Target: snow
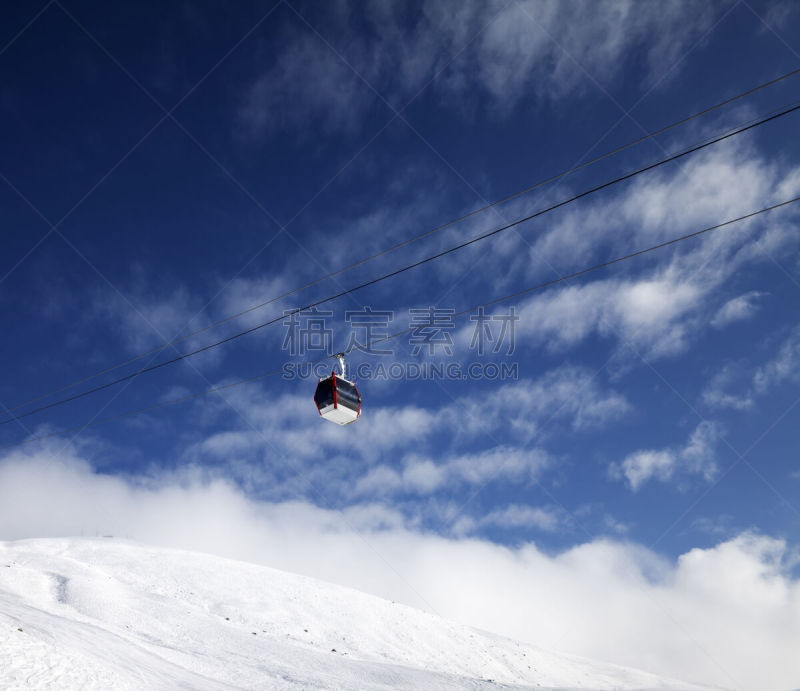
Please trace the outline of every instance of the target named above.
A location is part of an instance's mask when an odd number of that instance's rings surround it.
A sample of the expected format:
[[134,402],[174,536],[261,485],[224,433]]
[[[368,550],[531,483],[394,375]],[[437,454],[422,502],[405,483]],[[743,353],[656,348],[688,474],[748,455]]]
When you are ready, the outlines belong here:
[[125,540],[74,538],[0,542],[0,688],[115,689],[234,688],[393,689],[468,689],[489,688],[696,689],[701,688],[626,668],[555,653],[447,621],[434,615],[346,588],[264,567],[203,554],[146,546]]

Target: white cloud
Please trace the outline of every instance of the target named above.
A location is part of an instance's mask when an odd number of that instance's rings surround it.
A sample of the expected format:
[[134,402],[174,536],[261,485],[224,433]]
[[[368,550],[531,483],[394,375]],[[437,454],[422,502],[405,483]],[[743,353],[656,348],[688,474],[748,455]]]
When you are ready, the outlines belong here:
[[[143,274],[137,269],[135,279],[123,285],[121,294],[106,289],[96,294],[92,303],[92,316],[112,325],[118,332],[123,345],[128,352],[137,354],[174,339],[182,334],[199,326],[198,314],[201,304],[182,285],[172,289],[166,294],[157,294],[148,284]],[[168,349],[165,353],[174,355],[174,350]]]
[[476,419],[494,426],[504,421],[522,438],[531,438],[540,432],[541,425],[552,420],[567,421],[574,431],[596,429],[623,417],[632,409],[623,394],[602,387],[598,375],[585,368],[566,365],[547,372],[537,380],[523,380],[496,387],[489,395],[477,400],[472,397],[465,397],[459,402],[454,412],[460,409],[468,412],[467,418],[473,426]]
[[717,328],[721,328],[735,322],[749,319],[753,317],[758,309],[757,300],[764,296],[764,293],[756,291],[751,291],[726,302],[717,312],[711,320],[711,325]]
[[440,488],[447,481],[447,469],[440,466],[428,459],[416,459],[409,462],[404,469],[402,475],[403,483],[408,487],[412,488],[422,494],[428,494]]
[[645,47],[650,70],[663,75],[690,39],[684,29],[694,36],[710,23],[713,15],[711,6],[696,3],[678,2],[656,7],[633,2],[593,2],[589,1],[549,2],[529,0],[518,5],[508,5],[482,36],[479,55],[480,73],[485,88],[501,102],[512,99],[514,93],[533,88],[542,97],[557,98],[579,89],[593,89],[592,83],[584,73],[584,69],[595,79],[607,85],[618,75],[620,65],[635,48]]
[[[747,383],[750,379],[742,367],[729,363],[713,376],[704,390],[702,396],[704,403],[713,408],[730,408],[738,410],[747,410],[753,406],[753,398],[751,392],[747,392]],[[744,391],[742,386],[744,382]]]
[[555,532],[563,527],[565,520],[562,511],[549,507],[538,507],[519,505],[512,505],[491,512],[479,520],[480,526],[493,525],[506,528],[533,528],[546,532]]
[[[615,338],[623,348],[627,343],[648,359],[678,354],[703,335],[716,315],[710,305],[722,288],[746,266],[766,259],[762,250],[775,254],[797,243],[796,210],[790,209],[757,219],[738,223],[679,245],[631,261],[591,281],[580,281],[534,294],[521,304],[517,336],[527,342],[541,343],[554,350],[578,345],[593,335]],[[781,185],[788,197],[800,193],[800,174],[763,159],[742,143],[728,143],[696,155],[684,163],[642,176],[613,196],[604,196],[565,210],[549,220],[527,253],[521,253],[517,244],[496,260],[508,264],[500,273],[505,276],[523,272],[529,285],[617,256],[742,215],[773,202],[786,200],[775,191]],[[717,323],[753,313],[759,293],[749,293],[718,316]],[[569,196],[563,189],[557,198]]]
[[458,485],[481,486],[486,483],[515,480],[531,482],[550,466],[550,457],[541,449],[523,450],[499,446],[483,452],[457,455],[437,461],[416,454],[406,457],[402,469],[396,470],[386,465],[380,465],[369,469],[365,475],[357,480],[354,486],[354,496],[384,496],[398,492],[427,495],[446,487],[451,488]]
[[[120,282],[120,293],[108,290],[96,293],[91,300],[89,319],[102,322],[106,329],[110,324],[123,346],[129,353],[137,355],[198,330],[285,292],[287,283],[283,277],[237,278],[229,282],[211,280],[206,284],[209,291],[204,297],[191,291],[184,285],[175,285],[169,280],[157,280],[140,267],[134,265],[130,278]],[[248,328],[281,314],[286,304],[284,299],[234,320],[226,325],[185,340],[163,350],[159,361],[205,345],[244,328]],[[187,365],[203,371],[205,367],[218,364],[225,356],[225,348],[216,348],[199,353],[186,361]],[[263,337],[271,338],[280,345],[283,335],[279,326],[257,332]]]
[[300,382],[271,386],[257,385],[222,392],[222,396],[194,402],[190,417],[192,424],[183,431],[183,449],[179,465],[205,469],[208,478],[223,473],[253,496],[275,501],[302,496],[316,501],[322,495],[337,506],[357,499],[390,498],[407,517],[414,516],[455,531],[453,523],[461,517],[458,508],[443,506],[453,488],[522,487],[541,481],[554,466],[546,445],[566,430],[577,435],[613,425],[632,410],[625,397],[604,385],[603,376],[582,368],[566,366],[549,371],[540,377],[490,386],[481,396],[462,395],[436,407],[380,405],[370,398],[368,388],[364,388],[363,421],[346,429],[320,422],[310,397],[314,383]]
[[355,496],[383,496],[389,493],[397,491],[403,488],[403,479],[401,473],[385,465],[380,465],[370,469],[366,474],[357,480],[353,488]]
[[[129,353],[137,355],[244,311],[287,292],[289,284],[285,274],[247,278],[238,277],[226,282],[212,277],[206,284],[207,292],[203,296],[169,279],[159,279],[138,266],[133,266],[130,277],[118,282],[120,292],[105,290],[97,292],[90,298],[91,310],[87,311],[87,319],[102,323],[104,330],[110,325],[124,347]],[[266,321],[282,314],[284,309],[299,305],[282,298],[218,327],[164,349],[160,360],[203,346],[230,334]],[[185,362],[202,370],[207,365],[215,365],[225,357],[225,348],[216,348],[199,353]],[[250,343],[261,338],[271,339],[279,347],[284,336],[279,323],[239,342]]]
[[[249,278],[237,277],[219,287],[217,295],[208,297],[213,300],[213,310],[218,319],[224,318],[253,308],[257,305],[267,302],[263,307],[254,310],[235,321],[238,326],[251,327],[282,314],[284,310],[298,307],[307,302],[300,293],[289,298],[275,299],[279,296],[299,286],[300,282],[295,274],[291,283],[288,276],[282,274],[260,276]],[[279,339],[284,334],[278,333]],[[280,332],[280,328],[274,330]]]
[[611,279],[573,286],[529,300],[520,310],[520,331],[540,341],[549,341],[548,347],[552,349],[576,345],[594,332],[604,335],[616,335],[643,350],[646,357],[656,357],[674,354],[683,350],[686,346],[688,336],[686,326],[682,320],[697,306],[701,293],[697,285],[682,281],[678,275],[666,275],[636,280]]
[[[452,287],[454,281],[468,275],[470,290],[485,296],[502,295],[738,216],[800,193],[800,170],[766,158],[745,141],[731,140],[648,174],[517,228],[524,241],[512,232],[495,236],[488,245],[479,245],[429,265],[428,277],[449,291],[444,306],[467,307]],[[517,344],[541,345],[555,351],[577,346],[592,337],[606,338],[622,352],[631,347],[648,359],[678,355],[705,335],[713,322],[754,313],[760,293],[748,293],[717,316],[722,297],[729,299],[730,284],[746,268],[765,261],[767,252],[787,257],[797,245],[798,208],[789,207],[632,260],[588,277],[539,292],[518,301]],[[415,259],[491,228],[496,219],[480,215],[439,234],[413,252]],[[577,190],[563,183],[540,190],[536,199],[514,199],[499,212],[509,220],[568,197]],[[355,239],[344,246],[376,243],[374,228],[384,217],[377,212],[341,225],[346,236]],[[454,340],[467,352],[476,323],[466,320]],[[437,224],[426,203],[425,220],[410,217],[407,222],[426,228]],[[438,188],[422,199],[441,196]],[[498,315],[509,310],[505,305],[494,312]],[[387,305],[396,298],[385,292]],[[475,263],[480,262],[481,272],[474,271]],[[347,226],[359,227],[350,235]]]
[[772,33],[772,31],[783,31],[790,28],[789,24],[797,13],[798,9],[797,3],[786,0],[776,0],[768,5],[766,12],[761,15],[763,19],[763,24],[760,23],[759,30],[763,33]]
[[6,539],[100,533],[127,536],[154,544],[206,551],[314,576],[435,611],[445,617],[532,642],[537,645],[634,666],[683,679],[747,689],[783,689],[795,686],[800,675],[800,582],[791,573],[794,552],[783,541],[746,533],[708,549],[692,549],[673,562],[633,543],[597,539],[550,556],[529,543],[513,549],[477,539],[448,539],[416,531],[394,512],[374,503],[335,513],[303,502],[270,503],[250,501],[226,482],[193,478],[191,474],[171,480],[159,476],[126,479],[98,474],[79,458],[62,456],[58,462],[41,453],[17,451],[0,461],[0,536]]
[[632,490],[636,491],[647,481],[654,478],[664,482],[668,481],[672,478],[677,462],[677,457],[672,451],[666,450],[659,451],[655,450],[645,450],[635,452],[626,457],[621,466],[612,465],[612,475],[618,477],[623,474]]
[[800,328],[796,328],[782,343],[776,356],[764,365],[758,368],[753,377],[753,387],[758,394],[765,394],[769,389],[786,381],[797,381],[800,377]]
[[718,538],[723,537],[729,538],[734,536],[739,532],[733,528],[734,524],[733,516],[726,514],[722,514],[711,517],[707,516],[699,517],[692,521],[691,528]]
[[210,455],[222,458],[229,458],[240,452],[247,450],[256,442],[252,435],[242,432],[226,431],[228,432],[219,432],[210,436],[199,445],[202,451]]
[[449,461],[447,465],[451,475],[472,485],[481,485],[499,477],[524,480],[536,478],[551,463],[548,455],[540,449],[521,449],[499,446],[480,453],[472,454],[465,454]]
[[[474,447],[475,440],[508,433],[516,440],[527,442],[538,436],[544,438],[560,425],[567,425],[574,431],[586,431],[610,424],[624,417],[631,409],[624,395],[604,386],[599,375],[581,367],[565,366],[548,371],[539,378],[507,382],[493,386],[481,396],[462,395],[439,407],[377,405],[368,397],[368,388],[364,387],[363,415],[371,424],[355,425],[345,431],[333,425],[319,425],[313,435],[308,434],[308,422],[319,415],[308,397],[314,383],[302,382],[278,390],[257,386],[224,392],[224,397],[248,422],[235,415],[223,400],[212,399],[197,405],[204,423],[211,420],[230,426],[225,432],[200,439],[187,453],[186,460],[195,461],[207,452],[243,451],[248,445],[255,451],[267,444],[301,462],[311,461],[318,467],[329,459],[338,464],[337,454],[346,453],[350,461],[345,468],[361,471],[364,465],[353,466],[354,461],[370,463],[391,453],[398,459],[413,451],[424,458],[429,442],[448,440],[455,446],[454,459],[466,445],[471,451],[460,460],[460,477],[467,477],[471,456],[480,456],[481,450]],[[476,459],[472,464],[494,463],[494,458]],[[510,452],[510,466],[518,465],[515,454]]]
[[692,433],[687,443],[680,452],[680,458],[684,471],[694,475],[701,475],[706,481],[710,481],[717,474],[717,467],[714,450],[715,444],[722,434],[722,430],[719,425],[713,422],[706,421],[700,423]]
[[711,379],[702,394],[704,402],[711,407],[744,410],[751,408],[757,397],[766,395],[768,391],[788,381],[800,381],[800,328],[795,328],[782,342],[773,356],[764,363],[753,370],[747,370],[742,363],[726,363]]
[[247,86],[238,105],[238,122],[252,136],[290,126],[303,131],[310,122],[330,131],[356,131],[370,108],[380,100],[354,70],[398,109],[434,76],[438,78],[427,87],[443,96],[443,107],[457,107],[460,112],[476,107],[476,93],[494,109],[503,111],[531,94],[541,101],[557,100],[574,93],[598,89],[584,71],[607,86],[611,84],[634,51],[644,51],[648,68],[641,76],[666,73],[684,49],[704,32],[720,9],[707,4],[680,0],[663,5],[644,5],[630,1],[530,0],[520,3],[482,2],[442,3],[431,0],[412,15],[393,3],[369,3],[359,7],[359,18],[370,30],[354,32],[350,2],[307,18],[353,69],[297,18],[290,14],[282,32],[282,44],[269,67]]
[[681,481],[688,475],[700,475],[708,482],[717,474],[717,467],[714,452],[714,446],[721,433],[719,425],[709,422],[702,422],[695,429],[684,446],[678,449],[640,450],[629,455],[620,463],[612,463],[609,467],[610,475],[617,479],[625,479],[632,491],[637,491],[647,482],[654,479],[666,483],[675,479]]
[[563,531],[571,526],[571,518],[564,510],[554,507],[544,507],[513,504],[504,508],[492,511],[480,517],[474,517],[460,514],[458,506],[450,507],[450,518],[448,522],[452,522],[450,535],[461,538],[471,535],[475,535],[485,528],[499,527],[505,529],[524,529],[527,533],[532,530],[545,533],[554,533]]
[[258,78],[246,91],[238,112],[238,120],[252,134],[307,122],[311,119],[321,122],[326,131],[355,129],[359,120],[352,115],[361,113],[371,95],[355,74],[330,51],[315,35],[296,36],[271,69]]

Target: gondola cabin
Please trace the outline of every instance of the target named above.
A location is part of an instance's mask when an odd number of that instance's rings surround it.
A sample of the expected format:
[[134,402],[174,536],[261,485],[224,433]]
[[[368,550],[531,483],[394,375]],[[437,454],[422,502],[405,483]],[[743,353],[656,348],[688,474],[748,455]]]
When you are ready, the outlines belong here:
[[[332,371],[330,376],[321,378],[318,383],[314,397],[314,400],[320,415],[325,419],[340,425],[345,425],[356,421],[360,417],[361,403],[361,397],[355,384]],[[342,359],[340,359],[343,373],[345,372]]]

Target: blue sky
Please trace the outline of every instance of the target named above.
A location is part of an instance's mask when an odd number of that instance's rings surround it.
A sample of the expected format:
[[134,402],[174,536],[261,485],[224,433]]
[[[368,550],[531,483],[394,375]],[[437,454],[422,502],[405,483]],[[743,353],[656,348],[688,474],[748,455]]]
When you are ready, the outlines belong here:
[[[8,408],[303,285],[799,66],[800,12],[789,2],[560,3],[245,3],[207,7],[193,4],[59,2],[3,6],[0,36],[2,139],[0,294],[3,321],[1,403]],[[508,609],[494,619],[439,591],[416,559],[430,540],[472,552],[465,562],[480,567],[480,550],[557,560],[600,545],[630,558],[646,583],[677,582],[691,554],[717,558],[731,550],[771,583],[795,593],[800,510],[797,434],[800,369],[798,210],[790,207],[488,310],[498,318],[517,310],[512,352],[478,354],[471,344],[475,322],[459,317],[446,332],[454,351],[416,354],[408,335],[388,342],[392,355],[352,354],[350,365],[507,364],[513,377],[379,380],[362,370],[363,419],[341,429],[320,420],[312,403],[314,380],[276,376],[159,411],[2,451],[7,495],[54,507],[49,519],[4,515],[5,538],[83,531],[115,532],[244,557],[354,585],[548,645],[628,661],[623,652],[520,625]],[[380,333],[406,329],[413,309],[461,310],[635,250],[798,196],[800,169],[795,113],[328,305],[332,352],[347,347],[351,329],[345,311],[390,311]],[[798,76],[746,99],[180,344],[181,351],[198,347],[416,260],[798,100]],[[221,347],[74,402],[0,426],[0,445],[16,442],[317,358],[320,350],[295,355],[284,348],[287,327],[279,323]],[[178,525],[177,498],[220,518],[218,540],[203,541]],[[146,493],[138,509],[84,513],[109,481],[120,491]],[[349,548],[310,560],[331,531],[359,536],[379,550],[354,551],[349,569],[338,563]],[[298,532],[296,549],[270,549],[240,536],[266,526]],[[217,490],[260,519],[229,527]],[[679,663],[653,653],[650,667],[702,677],[703,663]],[[739,681],[736,654],[716,651],[721,684]],[[376,560],[393,573],[367,577]],[[114,372],[119,376],[151,361],[149,357]]]

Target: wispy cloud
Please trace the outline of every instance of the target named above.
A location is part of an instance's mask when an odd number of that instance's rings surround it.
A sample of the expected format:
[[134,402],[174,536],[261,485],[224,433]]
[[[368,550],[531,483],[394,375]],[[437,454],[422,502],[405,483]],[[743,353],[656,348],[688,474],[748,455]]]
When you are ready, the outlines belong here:
[[[520,304],[519,338],[555,350],[576,346],[593,336],[612,338],[622,350],[628,344],[649,359],[670,356],[683,352],[707,333],[716,316],[716,325],[754,313],[760,293],[750,293],[726,307],[718,304],[730,282],[745,267],[764,262],[769,254],[784,252],[797,244],[796,209],[735,225],[681,246],[616,268],[614,274],[535,294]],[[545,227],[527,252],[520,252],[519,245],[497,248],[483,259],[486,274],[517,278],[530,285],[741,215],[800,193],[800,178],[795,169],[783,170],[747,147],[729,145],[697,156],[688,162],[640,180],[613,196],[570,208],[533,224]],[[778,187],[788,196],[778,197]]]
[[524,483],[532,483],[551,463],[547,453],[541,449],[523,450],[501,446],[479,453],[457,455],[436,460],[415,454],[409,455],[404,461],[402,467],[396,468],[382,464],[372,468],[355,483],[354,496],[384,496],[398,492],[427,495],[445,488],[449,490],[459,485],[480,486],[487,482],[507,482],[512,480]]
[[742,362],[725,363],[712,377],[702,393],[703,402],[713,408],[728,408],[743,410],[751,408],[755,400],[777,387],[787,382],[800,381],[800,328],[795,328],[785,337],[772,355],[766,361],[748,370]]
[[765,293],[757,291],[751,291],[734,298],[725,303],[717,312],[711,320],[711,325],[717,328],[722,328],[732,323],[749,319],[755,315],[759,307],[758,300],[766,295]]
[[[527,441],[539,433],[543,422],[552,418],[558,423],[576,431],[592,430],[619,421],[632,410],[626,398],[616,390],[607,387],[602,379],[587,368],[563,366],[546,371],[541,377],[497,384],[480,397],[461,394],[449,401],[435,406],[402,405],[365,403],[364,414],[370,417],[371,425],[354,425],[345,435],[340,428],[330,425],[321,426],[311,438],[306,427],[309,417],[318,415],[306,395],[276,391],[257,386],[231,391],[227,398],[234,406],[246,412],[251,428],[242,427],[241,419],[232,418],[236,428],[247,434],[260,434],[292,452],[295,457],[318,457],[323,450],[335,451],[353,447],[360,457],[371,458],[412,448],[424,448],[432,435],[437,435],[437,444],[446,439],[459,442],[462,448],[473,444],[476,438],[501,431],[511,433],[515,441]],[[211,400],[203,403],[207,415],[214,415],[218,423],[230,422],[230,409],[219,401]]]
[[435,75],[440,74],[430,88],[439,94],[442,109],[473,110],[483,100],[491,111],[502,112],[532,95],[541,102],[557,101],[568,95],[597,89],[584,72],[584,67],[607,88],[616,81],[628,56],[639,50],[646,56],[642,79],[665,75],[682,53],[711,25],[721,6],[681,0],[660,6],[630,2],[609,2],[532,0],[507,4],[498,0],[488,3],[472,1],[454,5],[427,1],[412,16],[400,5],[373,2],[359,7],[358,17],[368,30],[356,31],[351,3],[340,4],[306,17],[331,44],[334,51],[297,17],[287,13],[281,38],[280,54],[243,92],[236,118],[252,137],[272,133],[288,125],[315,124],[327,131],[355,132],[370,109],[381,102],[335,51],[398,109]]
[[[180,462],[226,475],[255,496],[277,500],[295,495],[315,499],[321,491],[336,507],[364,497],[381,497],[397,502],[399,511],[449,525],[449,519],[435,507],[457,487],[478,489],[491,482],[496,487],[526,486],[541,479],[553,466],[547,446],[565,428],[576,435],[615,425],[632,411],[626,398],[604,384],[602,378],[583,368],[561,367],[536,378],[497,384],[480,397],[462,394],[447,402],[429,406],[379,404],[366,400],[362,413],[369,422],[343,429],[333,425],[318,425],[318,416],[307,394],[283,393],[279,389],[255,386],[227,392],[225,398],[195,403],[195,425],[185,431],[186,445]],[[317,425],[310,435],[309,425]]]
[[756,392],[763,395],[773,387],[788,381],[795,381],[800,380],[800,327],[794,329],[781,345],[775,357],[757,369],[753,377],[753,385]]
[[163,282],[151,282],[141,267],[135,267],[132,279],[120,283],[120,293],[106,289],[96,292],[91,304],[92,310],[90,317],[103,322],[117,334],[124,348],[131,354],[137,354],[177,337],[190,328],[200,326],[200,321],[195,318],[201,306],[199,299],[183,285],[165,287]]
[[327,132],[343,130],[352,131],[357,127],[367,103],[374,98],[351,70],[335,57],[315,35],[302,35],[294,37],[273,66],[261,76],[247,89],[239,109],[238,118],[251,136],[289,126],[295,127],[301,122],[319,122]]
[[565,517],[562,510],[556,508],[521,505],[514,504],[488,513],[479,521],[481,526],[492,525],[504,528],[533,528],[546,532],[554,532],[558,530],[564,525]]
[[747,410],[753,405],[753,392],[748,388],[748,383],[752,378],[752,373],[748,373],[741,364],[733,363],[727,363],[717,372],[713,375],[702,393],[702,399],[705,404],[714,409],[728,408],[736,410]]
[[653,449],[640,450],[628,455],[622,462],[609,464],[610,477],[626,481],[631,490],[638,491],[647,481],[656,480],[666,483],[674,481],[680,486],[690,476],[699,476],[709,482],[716,475],[718,468],[715,458],[714,447],[722,432],[718,424],[710,422],[702,422],[695,429],[684,446],[679,448]]

